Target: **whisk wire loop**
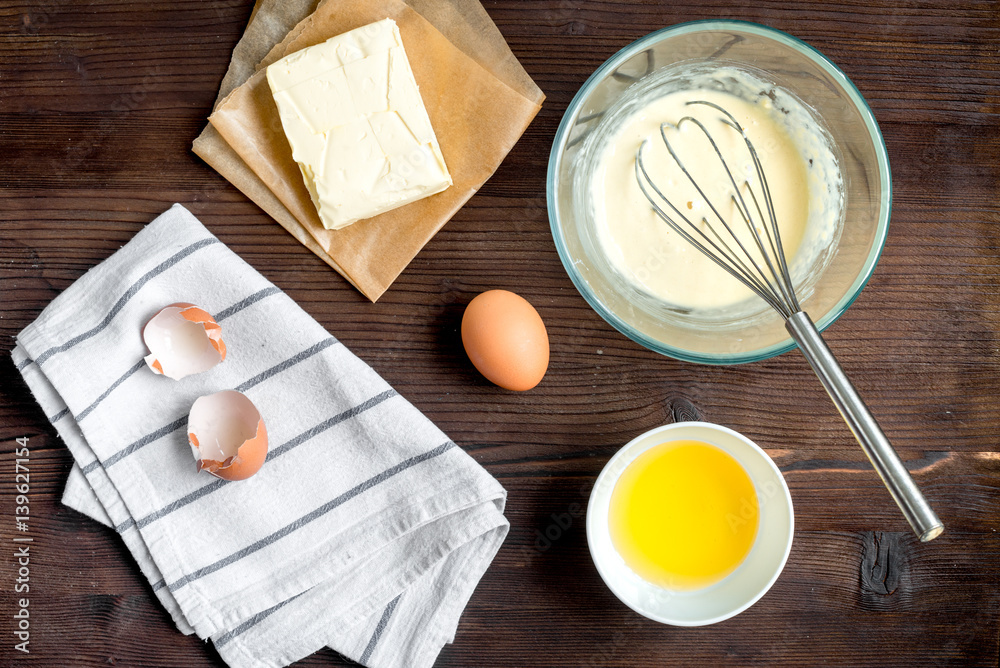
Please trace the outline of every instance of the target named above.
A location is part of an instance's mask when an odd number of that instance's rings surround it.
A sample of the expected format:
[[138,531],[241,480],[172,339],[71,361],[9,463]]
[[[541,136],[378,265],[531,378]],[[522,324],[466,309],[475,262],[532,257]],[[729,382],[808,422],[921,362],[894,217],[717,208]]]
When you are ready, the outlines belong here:
[[[779,312],[783,310],[780,302],[775,299],[771,290],[756,278],[709,222],[703,217],[703,221],[715,237],[715,241],[683,214],[660,190],[647,172],[641,155],[648,141],[640,146],[635,163],[637,183],[658,217],[666,223],[686,241],[727,272]],[[701,241],[671,217],[650,194],[649,189],[653,190],[657,197],[667,205],[692,231],[700,236]],[[737,271],[727,263],[732,263],[744,271]]]
[[[712,200],[705,193],[696,179],[691,175],[666,136],[665,127],[672,127],[679,130],[685,122],[694,123],[704,134],[720,162],[734,193],[733,202],[749,229],[759,252],[768,263],[773,275],[773,268],[764,249],[748,208],[732,173],[712,135],[700,120],[690,116],[685,116],[675,125],[665,123],[660,126],[661,137],[670,155],[732,239],[738,246],[743,255],[750,263],[755,271],[752,275],[763,279],[763,284],[770,286],[769,278],[757,263],[754,257],[746,248],[738,235],[734,232],[726,218],[719,211]],[[746,265],[740,261],[739,266],[746,270]],[[703,222],[709,227],[710,223],[703,217]],[[719,236],[718,232],[713,229],[713,233]]]
[[[674,162],[698,193],[738,250],[734,249],[716,226],[705,217],[700,220],[719,243],[712,242],[701,228],[694,224],[656,185],[645,168],[643,153],[649,140],[644,141],[636,155],[636,176],[641,189],[658,217],[690,242],[690,236],[676,220],[666,212],[660,202],[664,203],[692,230],[708,241],[713,253],[704,245],[696,244],[702,252],[728,273],[745,285],[786,318],[800,309],[793,289],[781,242],[770,191],[757,151],[739,122],[726,109],[707,101],[697,100],[686,103],[706,105],[724,114],[719,120],[740,134],[748,150],[761,191],[760,199],[747,179],[740,187],[711,132],[700,120],[692,116],[684,116],[676,124],[664,123],[660,126],[661,139]],[[671,144],[666,132],[667,128],[680,129],[684,123],[694,123],[710,144],[731,187],[730,199],[748,231],[757,253],[751,252],[689,170]],[[745,189],[756,210],[756,218],[744,195]],[[761,209],[761,198],[768,215]],[[650,190],[656,193],[656,198],[650,195]]]
[[[752,160],[768,213],[767,219],[771,226],[764,226],[764,231],[768,238],[772,257],[776,258],[781,270],[775,274],[782,292],[791,307],[791,314],[801,310],[792,284],[775,212],[769,185],[764,173],[763,167],[756,149],[742,126],[728,110],[714,103],[706,101],[693,101],[688,104],[701,104],[715,109],[725,115],[723,122],[739,132],[745,143]],[[749,193],[754,202],[760,216],[764,220],[757,198],[752,188],[747,184]],[[773,230],[773,239],[771,234]]]

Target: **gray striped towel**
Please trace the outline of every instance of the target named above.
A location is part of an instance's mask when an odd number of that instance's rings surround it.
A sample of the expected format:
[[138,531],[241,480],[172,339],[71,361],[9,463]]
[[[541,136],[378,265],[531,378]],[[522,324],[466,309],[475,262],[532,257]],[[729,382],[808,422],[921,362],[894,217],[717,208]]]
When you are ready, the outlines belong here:
[[[495,479],[290,299],[215,238],[185,209],[177,204],[138,233],[134,239],[63,292],[17,338],[13,360],[75,459],[62,502],[117,530],[180,631],[211,639],[229,666],[282,667],[326,646],[370,667],[431,667],[444,644],[452,641],[461,612],[506,535],[505,492]],[[224,389],[238,389],[262,411],[271,445],[264,467],[249,480],[228,483],[196,470],[184,427],[195,398]],[[206,372],[177,381],[151,373],[143,361],[142,325],[159,309],[174,302],[193,302],[217,316],[228,351],[226,361]]]

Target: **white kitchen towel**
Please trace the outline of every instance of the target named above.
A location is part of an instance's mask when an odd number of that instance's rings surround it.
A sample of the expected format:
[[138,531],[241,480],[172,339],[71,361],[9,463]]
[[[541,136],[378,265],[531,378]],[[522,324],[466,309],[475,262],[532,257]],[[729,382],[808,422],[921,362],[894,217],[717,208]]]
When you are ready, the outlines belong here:
[[[185,209],[177,204],[138,233],[132,241],[65,290],[17,338],[13,361],[76,460],[62,501],[117,530],[180,630],[210,639],[230,666],[259,668],[288,665],[326,645],[367,667],[431,667],[444,643],[452,641],[461,612],[506,535],[505,490],[486,471],[291,300],[215,238]],[[239,389],[255,403],[265,420],[271,446],[264,467],[249,480],[229,483],[197,470],[186,437],[187,414],[196,397],[225,389]],[[209,371],[177,381],[154,374],[145,366],[141,328],[160,308],[176,302],[193,302],[217,317],[228,352],[226,360]]]

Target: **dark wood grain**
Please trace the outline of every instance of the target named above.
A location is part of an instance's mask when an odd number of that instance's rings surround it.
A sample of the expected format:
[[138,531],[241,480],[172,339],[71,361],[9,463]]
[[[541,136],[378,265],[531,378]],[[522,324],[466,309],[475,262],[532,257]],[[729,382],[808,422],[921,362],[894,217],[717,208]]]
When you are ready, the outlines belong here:
[[[511,533],[463,615],[455,644],[444,649],[438,666],[880,665],[893,666],[997,666],[1000,607],[1000,56],[1000,7],[995,1],[629,2],[586,0],[486,0],[485,5],[521,61],[549,97],[542,111],[496,174],[425,249],[377,304],[369,303],[190,152],[251,9],[250,0],[191,0],[154,4],[120,0],[0,3],[0,665],[189,667],[223,665],[210,646],[176,631],[115,534],[58,503],[71,460],[8,358],[14,337],[58,294],[175,201],[187,205],[220,239],[285,291],[495,475],[508,490]],[[939,540],[921,545],[914,538],[805,363],[795,353],[741,368],[702,367],[661,357],[622,337],[588,308],[563,271],[549,234],[545,202],[545,168],[556,125],[574,93],[599,63],[636,38],[665,25],[702,18],[738,18],[765,23],[805,39],[840,65],[870,102],[887,142],[893,172],[894,206],[889,239],[874,278],[826,337],[948,528]],[[773,589],[753,608],[726,623],[699,629],[666,628],[631,613],[603,585],[591,563],[579,511],[595,477],[616,448],[643,431],[663,423],[696,417],[734,427],[765,447],[783,471],[795,503],[796,529],[791,558]],[[550,330],[551,368],[539,388],[519,395],[491,386],[477,374],[461,350],[458,328],[464,305],[481,290],[511,288],[535,304]],[[13,454],[17,437],[30,438],[32,475],[31,651],[27,657],[13,652]],[[300,662],[303,667],[351,665],[327,649]]]

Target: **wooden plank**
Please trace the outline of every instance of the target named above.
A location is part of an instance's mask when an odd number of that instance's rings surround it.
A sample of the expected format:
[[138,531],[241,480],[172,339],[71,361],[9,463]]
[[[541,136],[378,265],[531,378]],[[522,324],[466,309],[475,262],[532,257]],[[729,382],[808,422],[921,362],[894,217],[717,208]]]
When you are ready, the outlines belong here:
[[[495,175],[424,250],[376,305],[366,300],[190,152],[253,4],[247,0],[182,0],[155,6],[130,0],[41,0],[0,6],[0,478],[0,517],[12,513],[15,438],[28,436],[31,444],[32,656],[12,653],[15,561],[0,556],[0,666],[222,666],[211,645],[178,633],[116,534],[58,503],[72,460],[9,360],[13,339],[60,291],[119,248],[172,202],[183,202],[225,243],[287,293],[479,461],[508,488],[511,533],[462,617],[455,644],[443,651],[436,666],[884,665],[889,666],[998,666],[1000,627],[1000,401],[1000,133],[1000,16],[994,1],[843,0],[836,2],[633,2],[622,0],[491,0],[484,4],[522,62],[548,96],[544,108]],[[590,73],[615,51],[647,32],[682,21],[723,17],[760,21],[808,41],[841,66],[867,98],[886,138],[893,174],[894,206],[889,238],[876,272],[859,299],[825,336],[947,526],[945,535],[929,544],[918,544],[808,367],[795,352],[762,363],[725,368],[692,365],[659,356],[624,338],[585,304],[563,270],[549,233],[544,182],[552,139],[566,106]],[[589,558],[582,514],[593,479],[617,448],[646,429],[681,419],[702,419],[737,428],[765,448],[784,472],[796,508],[796,535],[788,565],[772,591],[750,610],[727,622],[697,630],[660,626],[629,611],[602,584]],[[515,290],[537,305],[553,343],[550,370],[539,387],[524,395],[499,390],[480,377],[464,355],[458,331],[464,305],[490,287]],[[326,649],[297,666],[353,666]],[[13,545],[12,521],[0,519],[0,545]]]

